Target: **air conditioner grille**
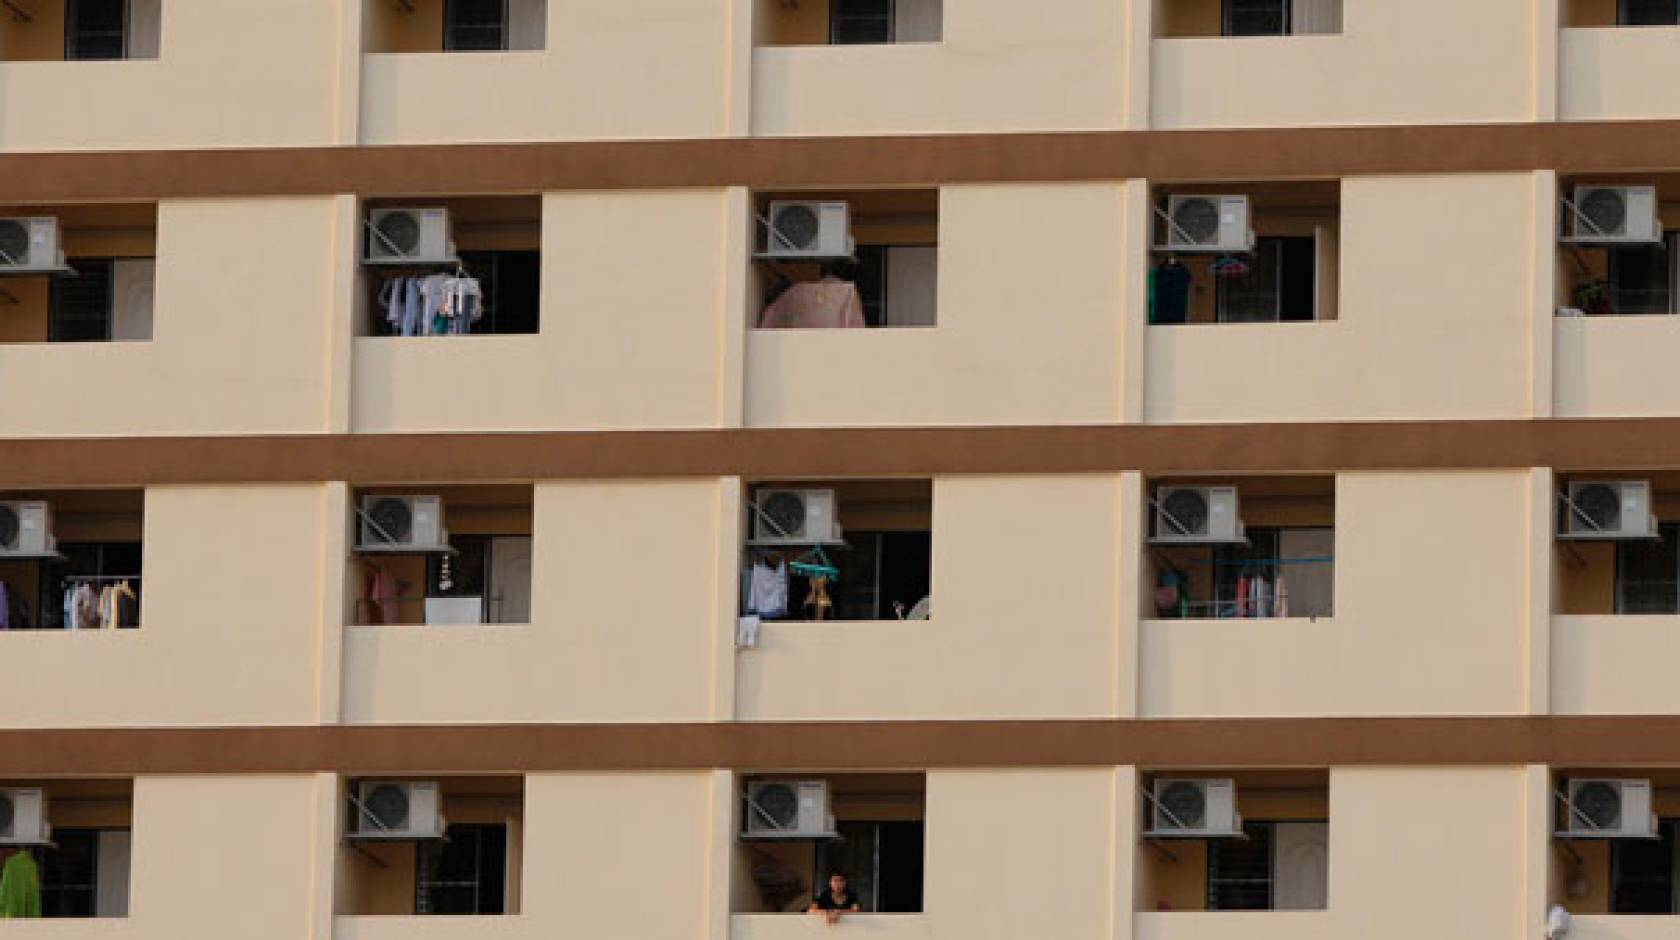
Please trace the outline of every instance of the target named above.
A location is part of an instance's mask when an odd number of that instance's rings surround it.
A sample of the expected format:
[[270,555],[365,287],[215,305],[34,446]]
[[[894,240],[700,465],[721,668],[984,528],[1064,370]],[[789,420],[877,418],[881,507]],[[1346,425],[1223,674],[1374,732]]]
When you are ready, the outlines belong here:
[[18,513],[13,506],[0,504],[0,548],[9,549],[14,549],[18,546],[21,530],[21,521]]
[[14,836],[16,810],[10,793],[0,792],[0,836],[9,837]]
[[1593,530],[1607,532],[1619,531],[1621,527],[1621,512],[1622,500],[1619,488],[1608,484],[1589,484],[1577,489],[1572,500],[1575,510]]
[[1620,829],[1622,800],[1620,791],[1613,783],[1595,781],[1582,784],[1577,788],[1574,795],[1572,811],[1596,829],[1607,830]]
[[772,531],[772,536],[792,538],[801,537],[805,532],[807,517],[806,502],[801,494],[791,491],[777,491],[766,495],[759,507]]
[[1161,535],[1196,535],[1208,532],[1210,510],[1204,491],[1186,488],[1174,490],[1168,494],[1163,503],[1163,512],[1167,517],[1164,521],[1168,530]]
[[1594,233],[1606,235],[1618,234],[1627,230],[1627,204],[1624,192],[1611,188],[1599,188],[1586,191],[1581,198],[1577,210],[1589,225]]
[[1207,803],[1204,788],[1197,783],[1189,781],[1175,781],[1164,786],[1157,797],[1164,820],[1172,826],[1188,829],[1199,829],[1204,828],[1207,814]]
[[1173,221],[1175,226],[1190,243],[1202,244],[1215,243],[1218,239],[1221,223],[1219,210],[1212,199],[1185,199],[1178,202],[1173,211]]
[[417,253],[420,245],[422,227],[415,215],[409,212],[390,212],[382,215],[375,224],[381,247],[402,255],[412,255]]
[[794,786],[785,784],[770,784],[757,788],[752,801],[756,812],[774,828],[790,830],[798,827],[800,806],[799,798]]
[[821,229],[819,215],[812,206],[798,203],[781,207],[772,222],[778,245],[799,250],[813,250],[817,245]]
[[401,831],[409,828],[410,803],[406,788],[397,784],[381,784],[373,787],[366,793],[362,802],[362,810],[374,829],[380,831]]
[[23,264],[28,261],[30,254],[30,235],[27,223],[14,219],[0,220],[0,261],[11,264]]
[[382,542],[405,543],[413,537],[413,513],[407,500],[393,497],[373,500],[366,511],[373,539]]

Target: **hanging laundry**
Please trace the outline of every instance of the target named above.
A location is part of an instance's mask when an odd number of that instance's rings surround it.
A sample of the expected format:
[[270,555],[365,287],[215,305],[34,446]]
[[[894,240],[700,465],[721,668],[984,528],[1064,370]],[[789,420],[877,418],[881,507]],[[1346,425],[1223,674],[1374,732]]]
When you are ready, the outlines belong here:
[[1281,571],[1276,580],[1274,588],[1273,611],[1275,618],[1285,618],[1289,617],[1288,608],[1288,597],[1285,579]]
[[787,616],[788,586],[789,577],[786,563],[779,559],[774,560],[760,559],[753,564],[748,591],[748,613],[756,614],[765,619],[779,619]]
[[764,310],[758,325],[760,329],[779,328],[862,328],[866,326],[861,298],[855,283],[830,275],[819,281],[795,283]]
[[39,869],[34,859],[27,851],[17,850],[0,869],[0,919],[21,918],[40,918],[42,914]]
[[390,334],[406,337],[440,335],[463,335],[471,332],[472,327],[483,315],[483,290],[478,280],[463,273],[451,274],[440,273],[422,277],[404,276],[391,277],[381,285],[376,302],[383,313]]

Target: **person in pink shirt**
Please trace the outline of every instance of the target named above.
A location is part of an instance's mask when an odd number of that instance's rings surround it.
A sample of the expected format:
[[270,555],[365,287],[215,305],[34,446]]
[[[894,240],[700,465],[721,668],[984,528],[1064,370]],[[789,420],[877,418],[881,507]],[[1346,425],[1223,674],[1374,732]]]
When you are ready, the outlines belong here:
[[866,326],[861,298],[855,283],[844,275],[851,265],[844,262],[825,262],[820,280],[793,284],[765,309],[758,324],[758,328],[861,328]]

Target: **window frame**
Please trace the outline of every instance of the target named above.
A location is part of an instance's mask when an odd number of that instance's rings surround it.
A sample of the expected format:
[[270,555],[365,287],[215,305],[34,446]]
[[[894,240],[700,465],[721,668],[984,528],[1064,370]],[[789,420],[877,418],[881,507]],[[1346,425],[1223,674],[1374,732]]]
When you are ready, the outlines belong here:
[[[413,908],[416,916],[505,916],[508,912],[508,894],[509,878],[516,867],[511,864],[512,832],[508,822],[492,823],[452,823],[448,825],[445,839],[416,842],[414,846]],[[471,882],[432,881],[427,878],[427,855],[447,850],[450,845],[465,845],[465,837],[469,832],[473,835],[474,857],[474,876]],[[491,910],[486,910],[487,895],[484,834],[491,830],[501,830],[502,859],[500,868],[501,896],[495,899]],[[467,887],[473,889],[475,904],[472,912],[432,911],[427,891]]]
[[[1233,319],[1228,315],[1227,308],[1232,292],[1225,279],[1213,275],[1215,292],[1214,303],[1214,322],[1221,324],[1308,322],[1319,322],[1321,300],[1318,289],[1320,248],[1318,235],[1265,235],[1256,237],[1254,250],[1250,255],[1251,267],[1262,259],[1262,246],[1275,245],[1275,269],[1273,273],[1271,317],[1263,319]],[[1298,248],[1302,242],[1308,243],[1305,255],[1309,262],[1312,287],[1310,317],[1286,317],[1285,300],[1288,293],[1286,273],[1291,254],[1290,249],[1293,244]]]
[[1627,262],[1619,260],[1624,252],[1632,250],[1655,250],[1658,245],[1612,245],[1606,253],[1606,278],[1609,288],[1612,314],[1620,316],[1646,316],[1673,315],[1680,311],[1676,304],[1677,284],[1680,280],[1680,231],[1664,229],[1661,247],[1666,256],[1667,271],[1664,279],[1667,298],[1665,308],[1661,310],[1624,310],[1624,305],[1619,301],[1622,295],[1618,277],[1620,266]]
[[[1659,522],[1658,527],[1659,536],[1658,540],[1617,541],[1614,556],[1615,571],[1613,576],[1614,610],[1615,615],[1666,615],[1680,613],[1680,523]],[[1659,610],[1631,610],[1627,593],[1626,568],[1628,563],[1625,554],[1635,547],[1651,547],[1663,546],[1675,555],[1673,573],[1673,590],[1668,604]]]

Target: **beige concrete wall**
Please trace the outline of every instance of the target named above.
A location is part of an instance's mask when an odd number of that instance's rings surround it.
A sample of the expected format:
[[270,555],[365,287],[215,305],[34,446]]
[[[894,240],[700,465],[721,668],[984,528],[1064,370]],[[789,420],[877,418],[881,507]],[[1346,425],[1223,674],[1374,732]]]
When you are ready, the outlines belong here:
[[[832,940],[835,932],[821,917],[806,915],[767,914],[763,915],[735,915],[730,918],[729,940]],[[844,918],[843,929],[847,937],[861,937],[873,940],[932,940],[936,935],[929,916],[914,914],[859,914]]]
[[528,916],[342,916],[334,918],[331,940],[503,940],[535,940],[553,935],[544,932],[544,928]]
[[[317,804],[314,777],[298,776],[144,777],[136,780],[129,934],[137,937],[234,936],[256,940],[293,940],[309,936],[316,902],[313,892],[316,851],[312,818],[325,809]],[[58,937],[81,936],[72,932],[54,933]]]
[[543,199],[541,333],[534,335],[446,337],[363,337],[355,340],[353,426],[358,431],[457,431],[645,428],[713,425],[718,422],[725,253],[720,246],[729,212],[724,190],[624,193],[549,193]]
[[1095,129],[1120,127],[1123,117],[1123,71],[1126,58],[1125,5],[1104,0],[1060,0],[1055,16],[1025,16],[1015,0],[965,0],[944,4],[943,42],[899,45],[759,47],[753,51],[752,132],[762,136]]
[[527,777],[526,885],[525,916],[545,929],[538,936],[704,938],[708,903],[707,846],[728,821],[713,819],[709,772],[662,774],[535,774]]
[[0,64],[0,151],[319,145],[333,143],[338,107],[338,5],[330,0],[216,0],[164,1],[160,59],[143,61],[17,62]]
[[[1333,36],[1166,38],[1154,40],[1152,55],[1152,124],[1159,128],[1422,123],[1426,124],[1519,121],[1531,118],[1535,93],[1532,67],[1535,6],[1526,0],[1423,0],[1402,4],[1373,0],[1344,0],[1344,33]],[[1428,68],[1418,67],[1427,50]]]
[[1675,924],[1673,915],[1606,915],[1575,916],[1568,936],[1570,940],[1665,940],[1673,936]]
[[1119,481],[1109,475],[1053,477],[973,477],[936,479],[934,488],[932,619],[924,622],[769,624],[761,632],[760,646],[737,655],[737,715],[744,719],[1102,716],[1115,714],[1117,672],[1131,655],[1116,649]]
[[1335,920],[1328,911],[1205,912],[1173,911],[1169,912],[1139,912],[1136,918],[1134,940],[1330,940],[1344,936],[1335,932]]
[[1531,174],[1351,178],[1342,183],[1340,310],[1336,322],[1149,327],[1144,405],[1149,422],[1169,422],[1520,417],[1531,412],[1530,351],[1539,309],[1550,309],[1550,297],[1534,299],[1528,234],[1538,206]]
[[549,0],[547,44],[543,51],[459,54],[441,53],[373,53],[363,56],[361,142],[373,144],[722,136],[727,133],[730,42],[728,4],[670,0]]
[[1145,621],[1142,626],[1139,661],[1142,714],[1159,717],[1285,715],[1514,713],[1524,710],[1526,660],[1523,656],[1529,611],[1530,478],[1525,470],[1505,473],[1342,474],[1337,481],[1335,618],[1316,621]]
[[158,256],[153,339],[149,342],[0,346],[0,436],[300,433],[322,429],[329,395],[325,337],[333,321],[330,289],[334,247],[332,197],[163,201],[158,210]]
[[746,421],[753,426],[944,424],[1100,423],[1118,420],[1120,405],[1120,344],[1124,283],[1117,260],[1123,253],[1124,188],[1116,183],[946,186],[940,192],[939,300],[938,325],[927,329],[747,331]]
[[1131,884],[1132,808],[1135,776],[1117,768],[936,771],[928,772],[925,905],[933,936],[982,940],[1011,940],[1022,937],[1106,938],[1115,936],[1114,895],[1119,886]]
[[1672,383],[1652,379],[1669,374],[1680,353],[1680,316],[1615,316],[1611,317],[1556,317],[1553,322],[1555,357],[1555,408],[1558,417],[1621,417],[1668,416],[1680,414],[1680,389]]
[[717,484],[711,481],[621,482],[538,483],[535,487],[532,622],[529,626],[447,627],[357,627],[344,630],[344,720],[353,722],[398,723],[481,721],[649,721],[704,720],[710,713],[712,638],[716,627],[714,536],[719,526]]
[[1561,616],[1553,618],[1551,643],[1552,711],[1561,714],[1680,714],[1680,690],[1674,682],[1672,664],[1680,660],[1680,616],[1603,615],[1599,616]]
[[1652,78],[1669,73],[1676,55],[1680,55],[1680,28],[1649,27],[1633,28],[1572,28],[1561,30],[1559,94],[1560,119],[1570,120],[1672,119],[1680,116],[1680,91],[1670,82]]
[[1511,940],[1541,935],[1523,911],[1529,841],[1550,836],[1527,827],[1524,767],[1452,768],[1337,767],[1331,773],[1329,909],[1337,937],[1359,937],[1363,940],[1410,940],[1428,935]]
[[3,637],[9,680],[0,687],[0,727],[106,727],[126,725],[195,725],[294,724],[315,721],[322,489],[316,485],[220,487],[152,487],[146,495],[141,626],[135,630],[17,632]]

